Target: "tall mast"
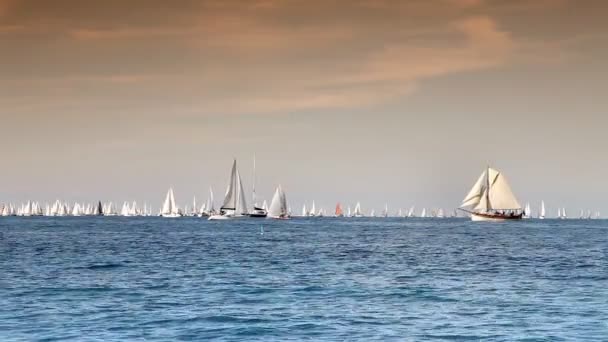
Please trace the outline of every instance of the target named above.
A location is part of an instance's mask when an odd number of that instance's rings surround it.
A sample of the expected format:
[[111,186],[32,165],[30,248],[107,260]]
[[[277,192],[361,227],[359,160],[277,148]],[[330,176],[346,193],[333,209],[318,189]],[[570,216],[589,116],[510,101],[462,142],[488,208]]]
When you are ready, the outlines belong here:
[[490,195],[490,178],[489,180],[490,172],[490,168],[488,164],[486,172],[486,178],[487,186],[486,190],[487,194],[486,199],[486,209],[487,211],[490,207],[490,199],[489,201]]
[[256,204],[256,193],[255,189],[256,183],[256,157],[254,152],[253,161],[253,177],[252,196],[253,205],[255,208]]

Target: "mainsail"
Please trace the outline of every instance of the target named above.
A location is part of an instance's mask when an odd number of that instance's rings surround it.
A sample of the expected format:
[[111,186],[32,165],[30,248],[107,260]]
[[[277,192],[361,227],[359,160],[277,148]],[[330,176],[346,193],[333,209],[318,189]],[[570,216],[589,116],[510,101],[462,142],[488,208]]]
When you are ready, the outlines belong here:
[[462,202],[461,208],[472,208],[477,211],[486,212],[490,210],[521,210],[521,206],[512,191],[506,178],[498,171],[488,167],[482,174]]

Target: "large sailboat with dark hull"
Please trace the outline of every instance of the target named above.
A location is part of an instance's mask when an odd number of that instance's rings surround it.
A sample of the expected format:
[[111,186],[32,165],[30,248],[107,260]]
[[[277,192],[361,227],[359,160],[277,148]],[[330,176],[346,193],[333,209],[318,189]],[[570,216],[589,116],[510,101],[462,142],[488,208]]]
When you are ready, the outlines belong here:
[[523,211],[522,207],[513,193],[509,184],[505,176],[498,170],[488,167],[482,174],[464,199],[459,210],[469,213],[473,221],[495,221],[518,220],[522,219],[523,215]]

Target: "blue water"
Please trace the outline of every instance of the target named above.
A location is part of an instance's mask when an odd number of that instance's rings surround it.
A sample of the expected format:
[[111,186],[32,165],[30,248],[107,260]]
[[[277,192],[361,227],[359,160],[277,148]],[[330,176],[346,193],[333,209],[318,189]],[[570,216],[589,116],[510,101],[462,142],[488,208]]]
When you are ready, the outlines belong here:
[[528,221],[500,224],[479,224],[460,219],[296,219],[289,221],[254,220],[210,222],[193,218],[176,219],[146,218],[0,218],[0,341],[173,341],[177,340],[262,341],[354,341],[478,340],[483,341],[608,341],[608,221]]

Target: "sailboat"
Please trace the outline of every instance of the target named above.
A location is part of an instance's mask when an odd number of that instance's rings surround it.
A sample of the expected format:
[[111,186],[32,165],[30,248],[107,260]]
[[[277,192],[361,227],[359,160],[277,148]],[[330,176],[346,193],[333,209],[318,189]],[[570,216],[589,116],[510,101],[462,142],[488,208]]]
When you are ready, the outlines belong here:
[[439,218],[445,218],[445,214],[443,209],[441,208],[439,209],[438,209],[436,217]]
[[288,207],[285,194],[283,191],[281,186],[279,185],[275,192],[270,205],[267,216],[268,218],[277,219],[289,219]]
[[304,217],[306,217],[308,213],[307,211],[306,204],[304,204],[302,210],[301,216]]
[[521,206],[515,197],[509,185],[505,176],[500,172],[492,168],[488,167],[482,174],[467,195],[463,201],[460,209],[471,214],[472,221],[494,221],[517,220],[522,218],[523,212]]
[[342,208],[340,203],[337,203],[335,210],[335,217],[343,217],[344,215]]
[[167,194],[160,213],[160,216],[167,218],[176,218],[181,216],[177,207],[175,201],[173,190],[174,189],[170,188]]
[[307,215],[313,217],[316,215],[316,208],[315,201],[313,200],[311,209],[310,210]]
[[357,202],[356,206],[353,213],[352,217],[358,218],[363,217],[363,214],[362,214],[360,202]]
[[382,213],[382,217],[383,217],[387,218],[388,216],[388,204],[385,204],[385,207]]
[[541,201],[541,205],[538,219],[545,219],[546,214],[546,210],[544,201]]
[[252,197],[253,207],[251,213],[250,212],[250,217],[256,217],[263,218],[267,216],[267,210],[263,207],[265,206],[260,207],[258,206],[255,186],[256,188],[256,159],[254,154],[253,167],[253,176]]
[[211,215],[207,220],[221,220],[246,216],[249,214],[247,208],[246,200],[240,175],[237,169],[237,164],[236,159],[233,162],[230,179],[225,195],[224,201],[220,209],[219,215]]
[[420,213],[420,218],[426,218],[426,208],[423,208],[421,214]]
[[408,212],[407,217],[410,218],[414,217],[415,207],[413,206],[411,207],[410,208]]
[[200,216],[203,217],[208,217],[216,214],[214,204],[214,196],[212,188],[210,186],[209,190],[209,194],[206,203],[204,203],[200,210]]

